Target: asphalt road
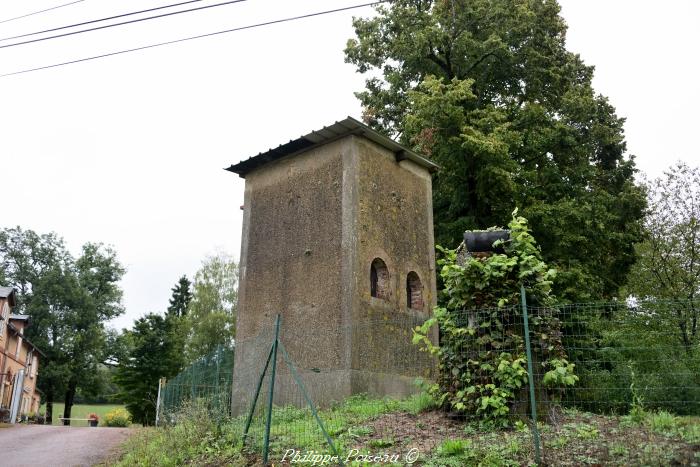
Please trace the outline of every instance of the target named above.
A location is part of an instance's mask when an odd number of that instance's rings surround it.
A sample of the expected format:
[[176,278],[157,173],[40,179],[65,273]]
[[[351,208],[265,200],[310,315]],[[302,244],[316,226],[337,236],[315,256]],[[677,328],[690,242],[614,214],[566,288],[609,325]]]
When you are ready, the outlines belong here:
[[128,437],[130,432],[129,428],[85,427],[71,427],[40,425],[17,425],[0,429],[0,467],[29,466],[90,466],[103,461],[116,451],[117,447]]

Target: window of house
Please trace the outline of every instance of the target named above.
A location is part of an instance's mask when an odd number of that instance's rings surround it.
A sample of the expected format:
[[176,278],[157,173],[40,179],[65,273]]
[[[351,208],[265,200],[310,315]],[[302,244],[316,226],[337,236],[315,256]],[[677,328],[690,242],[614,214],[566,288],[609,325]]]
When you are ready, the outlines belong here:
[[33,350],[31,350],[27,353],[25,361],[27,365],[27,372],[30,378],[33,378]]
[[407,276],[406,284],[407,302],[408,307],[412,309],[423,310],[423,300],[422,293],[423,287],[419,277],[413,270]]
[[371,262],[370,279],[371,296],[374,297],[386,300],[389,298],[389,273],[385,263],[380,258],[376,258]]
[[0,336],[2,336],[4,332],[5,327],[7,326],[7,322],[9,317],[9,306],[7,302],[4,302],[2,310],[0,314],[2,318],[2,320],[0,323]]
[[38,368],[38,360],[37,356],[34,355],[32,358],[31,369],[31,374],[33,378],[36,377],[37,372]]

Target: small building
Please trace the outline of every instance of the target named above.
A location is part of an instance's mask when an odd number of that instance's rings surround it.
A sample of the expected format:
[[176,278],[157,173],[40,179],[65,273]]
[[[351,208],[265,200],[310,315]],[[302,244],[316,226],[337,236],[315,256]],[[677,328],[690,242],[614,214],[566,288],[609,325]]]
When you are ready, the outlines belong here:
[[8,419],[16,420],[31,412],[35,413],[39,411],[41,398],[36,386],[40,357],[46,356],[35,345],[24,336],[24,330],[29,326],[30,320],[28,315],[13,314],[12,309],[16,303],[16,291],[10,287],[0,287],[0,416],[4,415]]
[[[248,405],[269,350],[275,316],[282,314],[282,341],[317,404],[323,405],[359,393],[400,396],[415,392],[415,378],[431,376],[436,363],[411,343],[412,329],[427,320],[436,301],[431,173],[437,169],[436,164],[375,131],[351,117],[243,161],[226,169],[245,179],[240,277],[233,389],[233,413],[240,413]],[[277,365],[283,373],[276,384],[276,404],[303,404],[303,400],[280,360]]]

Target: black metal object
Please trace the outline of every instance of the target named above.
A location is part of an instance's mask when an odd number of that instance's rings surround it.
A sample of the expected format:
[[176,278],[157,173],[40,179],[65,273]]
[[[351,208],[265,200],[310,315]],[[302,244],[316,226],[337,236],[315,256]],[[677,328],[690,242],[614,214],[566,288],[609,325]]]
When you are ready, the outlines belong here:
[[503,245],[494,248],[493,244],[498,240],[508,241],[510,234],[510,230],[495,230],[493,231],[465,231],[463,236],[466,247],[469,252],[490,252],[503,253]]

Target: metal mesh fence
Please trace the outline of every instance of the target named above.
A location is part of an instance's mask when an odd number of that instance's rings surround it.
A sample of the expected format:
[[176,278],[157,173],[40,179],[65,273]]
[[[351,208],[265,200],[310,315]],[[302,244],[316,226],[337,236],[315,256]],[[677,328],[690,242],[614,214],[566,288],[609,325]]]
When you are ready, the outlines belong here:
[[196,407],[207,412],[209,417],[219,420],[226,420],[230,417],[231,397],[231,387],[233,372],[234,350],[220,346],[212,353],[197,360],[164,385],[161,389],[159,413],[160,420],[165,424],[173,424],[186,407]]
[[[450,312],[443,319],[439,336],[436,326],[426,333],[428,341],[444,349],[439,359],[412,341],[414,331],[429,317],[418,314],[386,312],[347,324],[311,324],[314,333],[281,324],[275,359],[275,328],[272,322],[253,338],[237,341],[235,379],[231,381],[230,358],[227,373],[222,363],[214,373],[214,358],[169,382],[163,397],[168,412],[175,414],[179,401],[216,396],[211,407],[220,407],[228,396],[234,411],[223,427],[231,439],[242,440],[254,463],[262,462],[262,453],[268,445],[268,460],[277,464],[326,465],[357,462],[422,463],[426,465],[528,465],[537,461],[549,465],[657,465],[683,463],[700,441],[700,340],[698,325],[700,303],[679,301],[638,301],[563,305],[547,307],[517,306]],[[675,420],[673,427],[662,431],[653,419],[634,419],[639,413],[666,414]],[[217,375],[218,385],[200,384],[207,369]],[[527,345],[524,309],[529,317],[529,350]],[[200,386],[216,389],[191,395]],[[564,377],[575,375],[576,380],[568,385]],[[533,423],[532,408],[536,411],[537,423]],[[530,387],[528,363],[532,366]]]

